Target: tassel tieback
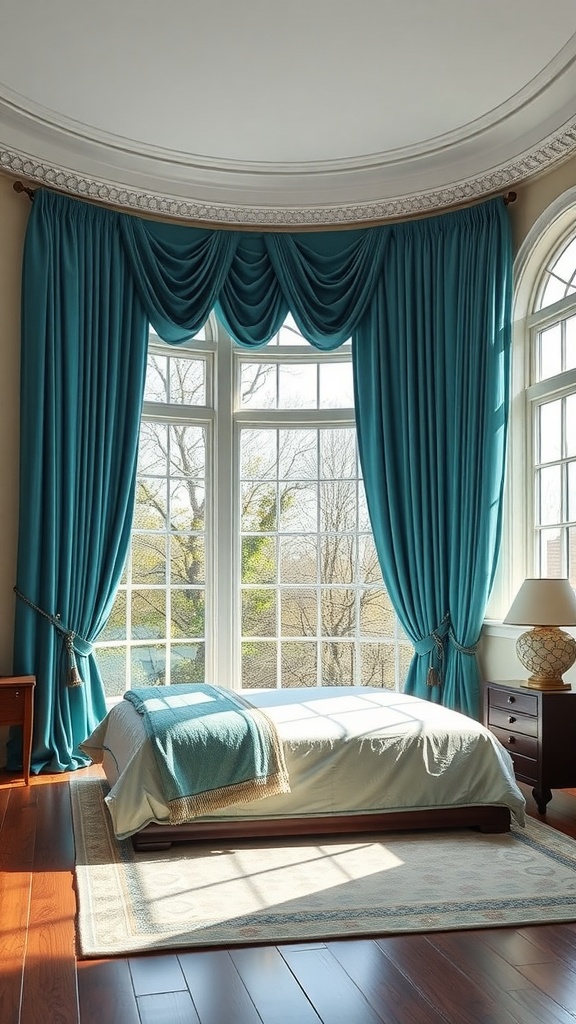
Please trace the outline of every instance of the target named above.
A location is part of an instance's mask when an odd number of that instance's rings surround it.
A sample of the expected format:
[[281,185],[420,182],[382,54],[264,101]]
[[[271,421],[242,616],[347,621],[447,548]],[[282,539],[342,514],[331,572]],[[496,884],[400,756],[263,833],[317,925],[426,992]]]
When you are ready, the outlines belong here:
[[426,685],[431,688],[442,685],[444,677],[445,647],[446,641],[449,640],[458,652],[465,655],[474,656],[478,646],[465,647],[457,641],[450,623],[450,617],[448,612],[437,627],[431,633],[415,642],[414,647],[416,655],[423,656],[429,654],[436,658],[437,665],[431,664],[428,669],[426,677]]
[[67,686],[73,688],[84,684],[77,665],[76,654],[87,656],[93,651],[92,644],[73,631],[69,630],[62,624],[60,613],[52,614],[39,607],[14,586],[13,590],[17,597],[40,615],[48,620],[63,637],[67,658]]

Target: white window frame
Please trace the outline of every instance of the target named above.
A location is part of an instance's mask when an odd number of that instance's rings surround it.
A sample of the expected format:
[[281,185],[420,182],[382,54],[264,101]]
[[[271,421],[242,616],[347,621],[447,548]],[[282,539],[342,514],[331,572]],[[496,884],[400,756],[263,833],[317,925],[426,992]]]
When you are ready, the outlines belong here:
[[[486,618],[485,634],[508,636],[518,631],[501,624],[524,578],[535,574],[533,465],[532,460],[534,423],[530,408],[534,398],[549,390],[551,381],[531,385],[534,354],[534,324],[544,322],[543,314],[533,314],[545,267],[556,250],[562,247],[576,230],[576,186],[562,194],[538,217],[519,249],[514,264],[513,331],[512,342],[511,399],[509,424],[507,470],[504,498],[503,533],[498,571]],[[559,312],[576,304],[576,299],[568,297],[547,308],[545,316],[554,321]]]

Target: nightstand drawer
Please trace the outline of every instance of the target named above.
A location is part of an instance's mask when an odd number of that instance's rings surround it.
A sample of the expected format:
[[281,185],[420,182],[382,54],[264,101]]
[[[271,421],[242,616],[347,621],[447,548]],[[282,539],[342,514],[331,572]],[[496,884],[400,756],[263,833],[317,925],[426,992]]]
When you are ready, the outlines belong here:
[[524,782],[536,785],[538,780],[537,761],[517,753],[510,750],[516,777]]
[[22,723],[24,714],[26,690],[24,687],[16,687],[4,690],[0,690],[0,716],[4,725],[18,724]]
[[512,693],[506,690],[489,687],[488,694],[490,708],[496,707],[504,709],[512,709],[516,712],[537,717],[538,713],[538,699],[536,695],[527,693],[516,692]]
[[517,753],[529,758],[536,759],[538,754],[538,741],[536,736],[531,736],[500,728],[491,728],[491,730],[504,747],[511,753]]
[[495,727],[517,733],[521,733],[528,736],[536,737],[538,734],[538,719],[530,716],[517,713],[515,708],[508,708],[505,710],[501,708],[490,706],[488,723],[490,728]]

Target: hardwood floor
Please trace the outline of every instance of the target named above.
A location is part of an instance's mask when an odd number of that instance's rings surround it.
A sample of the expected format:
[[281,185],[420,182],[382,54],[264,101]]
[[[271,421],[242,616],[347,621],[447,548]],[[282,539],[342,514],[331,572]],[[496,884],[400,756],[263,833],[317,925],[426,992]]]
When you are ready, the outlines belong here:
[[[0,1024],[325,1024],[574,1024],[576,1020],[576,924],[436,933],[262,947],[242,947],[93,961],[75,961],[73,840],[67,777],[49,775],[33,779],[29,788],[0,775]],[[576,839],[576,790],[555,792],[545,821]],[[538,816],[528,789],[528,811]]]

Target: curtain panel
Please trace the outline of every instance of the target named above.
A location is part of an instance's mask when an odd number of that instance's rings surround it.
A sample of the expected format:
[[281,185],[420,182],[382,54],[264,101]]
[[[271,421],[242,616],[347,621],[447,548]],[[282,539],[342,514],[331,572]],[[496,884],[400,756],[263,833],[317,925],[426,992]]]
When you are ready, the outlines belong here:
[[[507,417],[511,302],[511,250],[508,217],[502,200],[423,221],[358,230],[292,234],[213,230],[149,221],[41,190],[35,196],[27,231],[23,269],[21,385],[21,470],[14,673],[37,675],[33,770],[67,771],[87,762],[77,747],[105,712],[103,688],[91,647],[109,616],[128,549],[134,499],[139,423],[143,396],[149,323],[168,344],[181,344],[200,329],[213,309],[240,346],[264,346],[290,313],[312,346],[327,351],[352,338],[359,448],[370,516],[384,580],[401,622],[416,648],[406,688],[477,716],[478,674],[474,653],[498,555]],[[18,760],[18,737],[9,746],[13,767]]]

